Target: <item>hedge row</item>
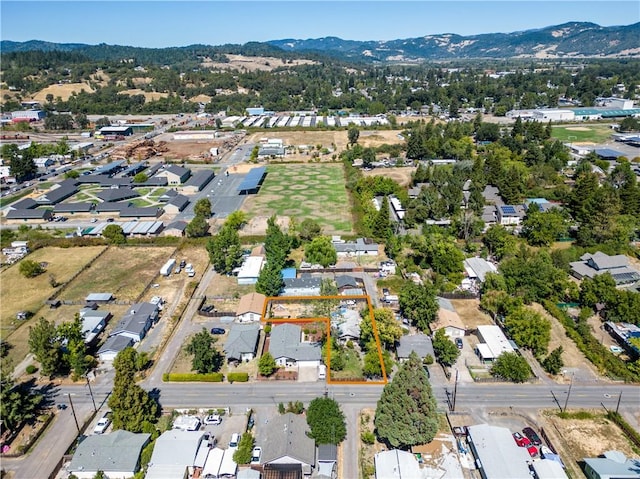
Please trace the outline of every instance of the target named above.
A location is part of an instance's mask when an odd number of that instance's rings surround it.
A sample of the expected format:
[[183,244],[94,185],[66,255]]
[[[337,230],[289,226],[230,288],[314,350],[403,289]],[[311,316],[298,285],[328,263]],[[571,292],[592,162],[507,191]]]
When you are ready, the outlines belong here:
[[621,379],[627,382],[634,382],[640,380],[640,376],[628,368],[625,363],[613,354],[604,346],[591,334],[581,335],[575,328],[575,323],[569,315],[552,302],[548,300],[544,302],[544,306],[549,313],[561,322],[565,329],[567,335],[573,340],[580,351],[598,368],[605,371],[606,374],[614,379]]
[[164,373],[162,380],[168,382],[222,382],[224,378],[223,373],[210,373],[206,374],[190,373]]
[[248,380],[248,373],[244,372],[239,372],[235,373],[230,373],[227,375],[227,379],[230,383],[237,382],[247,382]]

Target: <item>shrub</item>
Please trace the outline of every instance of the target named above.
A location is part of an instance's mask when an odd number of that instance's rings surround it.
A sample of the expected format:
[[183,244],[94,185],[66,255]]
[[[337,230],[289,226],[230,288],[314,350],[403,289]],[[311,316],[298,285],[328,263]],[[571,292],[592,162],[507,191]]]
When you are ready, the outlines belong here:
[[372,431],[366,431],[361,434],[361,439],[364,444],[370,445],[374,444],[375,440],[375,435]]
[[167,381],[178,382],[222,382],[224,377],[222,373],[210,373],[206,374],[188,373],[165,373],[163,376],[163,380]]
[[227,379],[230,383],[237,382],[247,382],[248,380],[248,373],[244,372],[239,372],[235,373],[230,373],[227,375]]
[[33,374],[38,370],[36,366],[31,364],[26,367],[26,373],[29,374]]

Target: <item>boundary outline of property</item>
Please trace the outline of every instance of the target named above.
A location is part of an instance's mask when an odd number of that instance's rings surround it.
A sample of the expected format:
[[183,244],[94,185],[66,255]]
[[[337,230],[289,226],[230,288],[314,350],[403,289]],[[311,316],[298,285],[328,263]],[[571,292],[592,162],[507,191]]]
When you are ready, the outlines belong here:
[[326,322],[327,334],[327,341],[331,342],[331,320],[327,317],[301,318],[266,318],[266,314],[268,306],[271,302],[281,302],[332,300],[365,300],[369,309],[369,313],[374,337],[381,368],[382,376],[381,380],[372,381],[364,380],[360,381],[348,380],[332,380],[330,363],[331,357],[331,347],[328,347],[326,356],[327,376],[326,380],[327,384],[356,385],[386,385],[388,382],[387,374],[383,358],[382,349],[376,321],[373,312],[373,306],[369,295],[351,295],[347,296],[337,295],[329,295],[327,296],[270,296],[265,298],[261,314],[260,322],[276,324],[303,322]]

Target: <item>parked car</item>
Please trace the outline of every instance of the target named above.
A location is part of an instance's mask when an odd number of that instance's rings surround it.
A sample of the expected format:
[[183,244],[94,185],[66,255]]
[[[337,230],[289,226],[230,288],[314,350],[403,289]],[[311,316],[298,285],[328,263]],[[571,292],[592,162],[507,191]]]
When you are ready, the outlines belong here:
[[218,335],[225,334],[225,329],[221,328],[219,328],[215,327],[211,329],[211,333],[215,335]]
[[106,413],[98,422],[94,428],[94,431],[93,429],[94,434],[102,434],[106,431],[109,426],[111,422],[111,420],[109,416],[109,413]]
[[533,458],[538,456],[538,449],[534,446],[532,445],[526,448],[530,456]]
[[513,435],[515,441],[518,446],[523,447],[527,447],[527,448],[531,446],[531,441],[527,438],[522,436],[519,432],[514,432]]
[[543,443],[542,442],[540,438],[536,432],[530,427],[524,427],[522,433],[523,431],[524,436],[528,438],[531,442],[534,446],[539,446]]
[[251,464],[260,464],[261,455],[262,449],[261,451],[261,447],[257,446],[253,448],[252,453],[251,460]]
[[237,448],[239,443],[240,437],[241,436],[237,433],[233,433],[231,437],[231,439],[229,443],[229,448]]
[[463,342],[462,338],[458,338],[460,337],[456,338],[455,339],[455,343],[458,349],[463,349]]
[[215,415],[209,415],[205,417],[204,422],[207,425],[217,425],[221,424],[222,420],[221,416],[217,414],[213,414]]
[[185,268],[186,266],[186,262],[185,260],[181,260],[180,265],[179,263],[180,268]]

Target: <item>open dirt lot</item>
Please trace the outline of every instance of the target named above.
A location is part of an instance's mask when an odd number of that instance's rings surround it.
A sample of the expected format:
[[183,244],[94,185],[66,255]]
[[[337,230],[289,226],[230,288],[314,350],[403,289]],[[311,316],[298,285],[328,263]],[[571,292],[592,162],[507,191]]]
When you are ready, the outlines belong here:
[[411,175],[417,169],[414,167],[394,167],[390,168],[376,168],[369,171],[364,171],[363,174],[365,176],[382,176],[390,178],[395,181],[402,186],[405,187],[409,186],[411,183]]
[[[530,306],[551,322],[551,339],[549,345],[549,352],[560,346],[564,347],[562,356],[564,363],[564,369],[574,371],[581,379],[586,380],[606,379],[598,374],[597,370],[593,366],[591,362],[583,355],[572,340],[566,336],[565,329],[559,321],[547,313],[545,309],[539,304],[535,303]],[[555,379],[559,382],[567,382],[571,377],[566,378],[561,375]]]
[[86,83],[69,83],[67,84],[61,84],[51,85],[41,90],[32,97],[32,100],[44,103],[46,102],[46,98],[48,94],[52,94],[54,98],[61,97],[63,101],[67,101],[71,97],[72,93],[80,93],[81,89],[89,93],[93,93],[95,91]]
[[310,60],[298,59],[285,61],[285,60],[273,57],[258,57],[230,54],[224,55],[229,59],[228,63],[215,62],[210,59],[206,59],[202,62],[202,66],[206,68],[225,70],[232,70],[263,71],[268,71],[285,66],[294,66],[306,64],[316,64],[317,62]]
[[450,300],[456,310],[467,330],[475,329],[480,325],[492,325],[494,323],[490,316],[484,312],[480,310],[480,303],[478,299],[466,299],[462,300],[458,299],[459,300]]
[[108,292],[113,294],[117,300],[126,301],[133,301],[137,299],[152,279],[159,275],[159,270],[176,248],[169,247],[139,247],[112,247],[80,274],[69,287],[61,295],[61,299],[75,301],[81,301],[91,292]]
[[168,93],[164,92],[146,92],[140,89],[131,89],[125,90],[118,92],[118,94],[134,96],[135,95],[142,95],[145,97],[145,101],[154,101],[159,99],[168,97]]

